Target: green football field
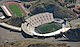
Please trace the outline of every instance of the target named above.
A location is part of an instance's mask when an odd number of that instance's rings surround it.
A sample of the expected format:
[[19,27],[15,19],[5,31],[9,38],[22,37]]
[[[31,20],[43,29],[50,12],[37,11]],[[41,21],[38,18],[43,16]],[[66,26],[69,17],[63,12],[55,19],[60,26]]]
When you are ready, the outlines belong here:
[[9,4],[9,7],[15,16],[23,16],[24,14],[22,10],[16,5],[15,4],[11,4],[10,6]]
[[53,32],[58,30],[62,28],[61,25],[61,24],[54,23],[52,22],[53,23],[44,24],[38,27],[37,28],[38,32],[43,34]]

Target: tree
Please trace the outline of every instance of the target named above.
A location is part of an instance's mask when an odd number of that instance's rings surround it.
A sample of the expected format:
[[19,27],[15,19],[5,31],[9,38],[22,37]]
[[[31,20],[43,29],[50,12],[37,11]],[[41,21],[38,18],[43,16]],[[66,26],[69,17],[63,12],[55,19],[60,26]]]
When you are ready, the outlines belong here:
[[21,25],[24,21],[24,17],[12,17],[8,20],[4,22],[6,23],[13,26],[21,27]]

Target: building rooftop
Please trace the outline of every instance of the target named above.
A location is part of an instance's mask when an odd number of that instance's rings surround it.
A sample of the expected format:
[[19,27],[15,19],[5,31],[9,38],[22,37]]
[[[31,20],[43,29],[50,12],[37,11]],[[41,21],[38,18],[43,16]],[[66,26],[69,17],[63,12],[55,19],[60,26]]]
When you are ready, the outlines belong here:
[[0,19],[4,19],[5,17],[1,11],[0,14]]
[[79,14],[80,14],[80,6],[76,6],[73,10],[75,12]]

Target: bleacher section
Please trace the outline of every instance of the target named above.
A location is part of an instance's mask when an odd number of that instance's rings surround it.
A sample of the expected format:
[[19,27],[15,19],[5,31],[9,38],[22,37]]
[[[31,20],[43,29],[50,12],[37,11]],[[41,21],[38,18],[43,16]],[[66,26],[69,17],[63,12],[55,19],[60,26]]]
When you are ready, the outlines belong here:
[[36,15],[35,15],[27,19],[26,18],[26,22],[30,24],[30,26],[35,27],[37,27],[43,24],[48,23],[53,21],[53,14],[49,13],[44,13]]

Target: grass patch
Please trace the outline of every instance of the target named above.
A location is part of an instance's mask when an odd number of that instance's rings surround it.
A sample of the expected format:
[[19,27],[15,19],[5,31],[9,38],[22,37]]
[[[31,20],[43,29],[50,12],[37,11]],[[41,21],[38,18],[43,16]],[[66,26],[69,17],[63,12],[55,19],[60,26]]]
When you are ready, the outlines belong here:
[[46,24],[45,24],[38,27],[37,28],[37,29],[39,32],[45,34],[43,33],[48,33],[56,31],[60,29],[61,27],[62,29],[61,24],[53,23],[54,22]]
[[24,14],[22,10],[16,5],[15,4],[11,4],[10,6],[9,4],[9,7],[15,16],[23,16]]

